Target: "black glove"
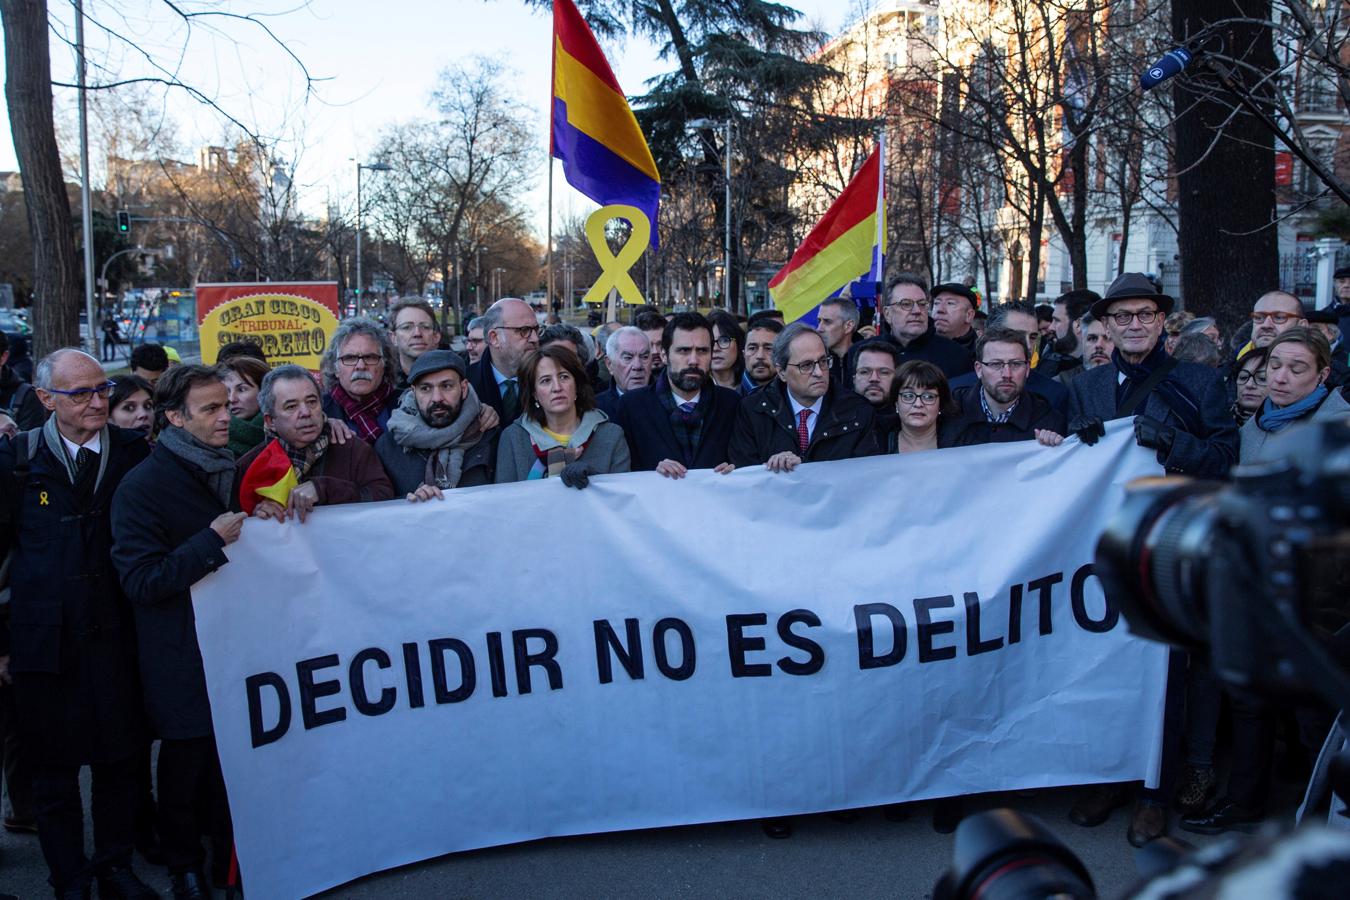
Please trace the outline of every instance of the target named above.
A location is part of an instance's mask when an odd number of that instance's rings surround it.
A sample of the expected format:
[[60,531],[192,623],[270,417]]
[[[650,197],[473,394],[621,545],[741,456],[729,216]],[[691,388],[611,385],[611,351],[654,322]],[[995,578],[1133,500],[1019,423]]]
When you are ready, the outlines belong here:
[[589,484],[589,477],[596,474],[600,474],[594,466],[587,462],[577,460],[564,466],[559,476],[564,486],[580,489],[586,488]]
[[1069,422],[1068,427],[1069,433],[1078,437],[1083,444],[1090,446],[1094,445],[1105,433],[1103,420],[1097,416],[1087,415],[1079,415]]
[[1141,414],[1134,418],[1134,430],[1136,441],[1140,446],[1153,449],[1164,455],[1170,453],[1176,434],[1176,429],[1150,416]]

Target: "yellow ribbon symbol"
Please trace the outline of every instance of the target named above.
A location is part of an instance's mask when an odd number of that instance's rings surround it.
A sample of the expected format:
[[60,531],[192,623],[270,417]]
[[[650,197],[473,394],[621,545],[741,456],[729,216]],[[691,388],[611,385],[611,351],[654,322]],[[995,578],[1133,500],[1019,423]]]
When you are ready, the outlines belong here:
[[41,506],[49,506],[49,501],[48,492],[42,491],[39,495],[39,502]]
[[[629,270],[641,257],[650,244],[651,224],[644,212],[633,206],[616,204],[603,207],[588,217],[585,228],[588,240],[601,268],[601,275],[583,298],[584,303],[600,303],[611,288],[616,289],[626,304],[639,305],[645,302],[640,290],[629,274]],[[617,255],[611,252],[605,236],[605,225],[614,218],[627,220],[632,226],[631,234]]]

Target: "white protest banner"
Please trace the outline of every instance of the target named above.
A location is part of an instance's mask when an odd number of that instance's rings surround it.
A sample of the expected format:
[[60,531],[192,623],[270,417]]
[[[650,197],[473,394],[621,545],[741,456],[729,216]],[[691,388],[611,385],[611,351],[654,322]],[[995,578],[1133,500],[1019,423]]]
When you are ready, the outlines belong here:
[[447,492],[444,502],[361,505],[319,510],[306,524],[250,521],[224,567],[194,588],[196,618],[243,875],[251,900],[300,897],[378,870],[459,850],[551,836],[824,811],[967,793],[1156,777],[1167,650],[1131,637],[1090,573],[1095,541],[1131,478],[1159,472],[1152,453],[1136,448],[1127,422],[1115,424],[1096,447],[1018,443],[810,465],[777,476],[758,468],[671,481],[650,473],[597,478],[581,492],[553,480]]

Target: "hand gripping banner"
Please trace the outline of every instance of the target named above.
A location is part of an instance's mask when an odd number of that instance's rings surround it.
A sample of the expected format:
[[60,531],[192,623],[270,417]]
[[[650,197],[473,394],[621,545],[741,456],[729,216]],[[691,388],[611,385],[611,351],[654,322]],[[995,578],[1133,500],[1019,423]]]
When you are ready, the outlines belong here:
[[597,477],[581,492],[553,480],[447,491],[443,501],[320,508],[305,524],[249,520],[224,567],[194,588],[196,621],[249,900],[305,896],[368,873],[453,851],[553,836],[826,811],[969,793],[1156,777],[1167,650],[1129,636],[1091,571],[1095,540],[1133,477],[1159,473],[1152,453],[1137,448],[1125,421],[1094,446],[1007,444],[804,465],[791,474],[694,472],[678,482],[649,473]]

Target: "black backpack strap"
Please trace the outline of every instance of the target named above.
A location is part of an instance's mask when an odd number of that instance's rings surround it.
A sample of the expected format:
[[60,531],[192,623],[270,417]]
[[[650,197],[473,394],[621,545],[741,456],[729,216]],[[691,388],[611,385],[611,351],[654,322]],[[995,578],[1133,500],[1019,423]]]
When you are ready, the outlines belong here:
[[1176,366],[1178,362],[1174,357],[1168,357],[1150,373],[1149,377],[1134,387],[1117,410],[1116,416],[1122,418],[1132,416],[1138,407],[1142,405],[1148,396],[1158,385],[1162,383]]

